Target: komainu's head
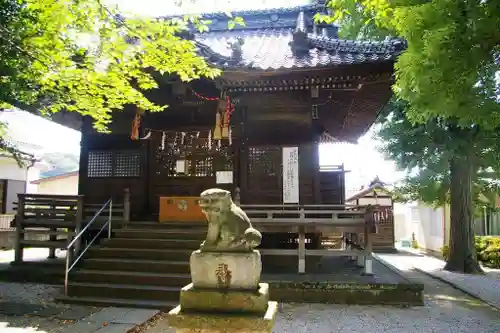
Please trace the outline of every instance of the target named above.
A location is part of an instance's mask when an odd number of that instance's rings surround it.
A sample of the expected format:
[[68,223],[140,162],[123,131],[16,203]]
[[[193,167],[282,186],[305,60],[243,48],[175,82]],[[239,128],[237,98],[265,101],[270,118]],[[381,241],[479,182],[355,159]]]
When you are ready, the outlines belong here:
[[209,222],[216,222],[216,219],[222,214],[230,210],[232,203],[231,192],[222,189],[214,188],[203,191],[200,195],[200,199],[199,204],[202,211],[205,215]]

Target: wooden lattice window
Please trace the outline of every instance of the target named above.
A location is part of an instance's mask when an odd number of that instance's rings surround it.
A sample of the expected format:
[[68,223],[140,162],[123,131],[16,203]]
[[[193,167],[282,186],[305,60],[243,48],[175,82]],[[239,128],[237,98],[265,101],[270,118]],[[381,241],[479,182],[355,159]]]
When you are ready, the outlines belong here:
[[[209,138],[210,130],[204,131],[170,132],[154,137],[152,145],[156,160],[154,173],[158,177],[214,177],[217,171],[233,171],[233,158],[232,147],[227,140],[222,142],[215,140]],[[185,164],[185,168],[182,172],[178,172],[177,164],[180,160]]]
[[270,176],[277,176],[281,175],[282,171],[281,158],[281,149],[278,147],[253,147],[249,148],[248,163],[248,169],[249,175]]
[[195,160],[193,164],[194,164],[194,168],[192,176],[197,177],[209,177],[213,176],[213,158],[211,157],[206,157],[208,158],[199,159]]
[[87,173],[89,178],[100,177],[113,177],[113,151],[89,151],[88,158],[88,169]]
[[141,169],[141,152],[137,150],[121,150],[119,151],[90,151],[88,157],[88,169],[87,173],[89,178],[108,177],[139,177]]
[[115,160],[114,177],[140,177],[141,156],[141,152],[136,150],[125,150],[123,151],[119,151],[115,152]]

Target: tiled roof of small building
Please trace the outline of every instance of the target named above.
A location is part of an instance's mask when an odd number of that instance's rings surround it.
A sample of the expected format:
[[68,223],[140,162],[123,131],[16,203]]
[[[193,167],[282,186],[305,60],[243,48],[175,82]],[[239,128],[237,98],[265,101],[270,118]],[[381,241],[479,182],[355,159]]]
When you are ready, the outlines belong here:
[[314,14],[323,12],[323,7],[317,5],[268,10],[237,12],[232,15],[243,17],[246,26],[239,26],[229,31],[227,26],[228,18],[219,13],[203,14],[203,17],[212,20],[208,32],[194,34],[194,39],[199,49],[200,54],[204,56],[210,64],[223,69],[242,69],[271,71],[283,69],[313,68],[379,62],[392,61],[404,51],[406,44],[402,39],[391,39],[384,41],[360,41],[337,39],[337,26],[314,23]]

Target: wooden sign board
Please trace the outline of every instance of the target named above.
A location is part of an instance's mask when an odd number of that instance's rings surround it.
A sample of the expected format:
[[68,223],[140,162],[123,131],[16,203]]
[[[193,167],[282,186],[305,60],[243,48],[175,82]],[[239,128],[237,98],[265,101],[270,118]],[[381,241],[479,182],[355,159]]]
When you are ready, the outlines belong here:
[[299,204],[299,154],[298,147],[282,147],[283,163],[283,204]]
[[194,222],[207,221],[198,203],[200,197],[160,197],[159,222]]

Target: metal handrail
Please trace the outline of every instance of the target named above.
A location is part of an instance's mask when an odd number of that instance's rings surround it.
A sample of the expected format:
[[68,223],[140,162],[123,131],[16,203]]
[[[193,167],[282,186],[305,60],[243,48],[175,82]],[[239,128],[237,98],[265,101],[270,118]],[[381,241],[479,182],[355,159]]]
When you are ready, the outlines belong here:
[[[108,239],[111,238],[112,224],[112,207],[113,203],[111,197],[100,209],[93,217],[90,221],[73,239],[66,248],[66,255],[65,276],[64,287],[66,297],[68,294],[68,280],[70,271],[72,270],[85,253],[91,246],[94,242],[100,235],[105,228],[108,227]],[[109,205],[109,213],[108,219],[91,241],[87,245],[80,253],[76,259],[70,263],[72,255],[71,251],[76,243],[82,236],[85,231],[87,231],[97,218],[103,211]]]

